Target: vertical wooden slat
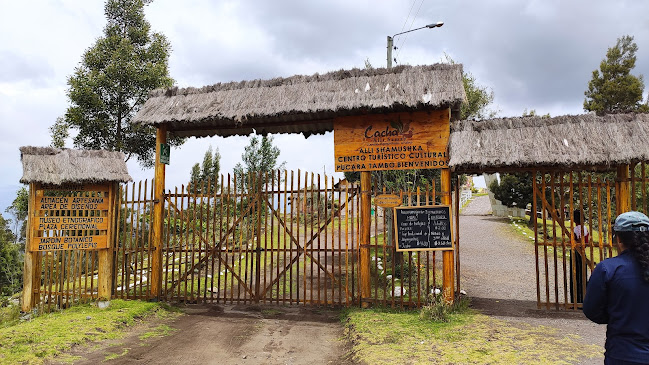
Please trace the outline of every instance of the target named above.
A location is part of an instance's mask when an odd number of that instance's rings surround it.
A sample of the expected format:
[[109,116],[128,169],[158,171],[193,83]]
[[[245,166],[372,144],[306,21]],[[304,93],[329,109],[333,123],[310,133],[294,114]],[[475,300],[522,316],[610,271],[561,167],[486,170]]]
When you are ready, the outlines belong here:
[[[232,176],[228,173],[227,199],[226,214],[226,226],[229,230],[231,226],[230,220],[231,212],[232,208],[232,222],[236,221],[236,194],[234,199],[231,194],[232,190],[232,186],[231,182]],[[230,298],[230,303],[233,303],[233,277],[234,271],[230,272],[226,266],[224,273],[224,295]],[[234,257],[234,245],[236,241],[236,230],[232,228],[232,245],[228,244],[229,238],[225,236],[226,244],[226,263],[228,262],[228,258],[230,258],[230,267],[233,271]],[[228,289],[228,272],[230,275],[230,280],[229,291]],[[236,190],[236,174],[234,177],[234,185]],[[224,300],[224,304],[228,301]]]
[[345,241],[345,293],[345,303],[348,307],[351,299],[347,293],[349,292],[350,275],[349,260],[350,253],[349,252],[349,221],[350,203],[354,203],[349,199],[349,185],[346,183],[344,187],[345,197],[345,202],[347,202],[344,208],[345,210],[345,220],[344,224],[345,228],[345,235],[344,233]]
[[[544,245],[543,243],[544,257],[545,281],[545,289],[546,298],[545,296],[546,309],[549,309],[550,303],[549,292],[550,294],[549,281],[549,266],[548,262],[547,237],[547,213],[546,209],[542,209],[542,215],[543,237]],[[542,201],[546,201],[546,172],[542,171],[541,174],[541,194],[540,198]],[[534,219],[536,220],[537,216],[536,211],[532,213],[534,213]]]
[[[223,216],[224,208],[223,210],[224,198],[224,175],[221,173],[219,188],[215,188],[215,198],[217,197],[216,193],[219,189],[219,219],[218,230],[215,229],[214,236],[218,238],[218,250],[212,258],[212,267],[213,277],[217,276],[217,303],[220,303],[220,299],[222,298],[224,291],[221,285],[222,283],[221,277],[222,275],[222,258],[224,245],[224,241],[228,238],[223,236]],[[218,254],[219,259],[217,261],[216,273],[214,270],[215,268],[215,258]],[[213,289],[211,293],[215,293]],[[227,250],[226,252],[226,259],[227,257]],[[226,224],[226,230],[228,227]]]
[[[585,295],[585,284],[584,282],[587,276],[586,269],[587,269],[586,260],[585,232],[585,215],[583,203],[583,191],[585,187],[581,172],[577,172],[579,189],[578,194],[579,206],[578,208],[581,216],[582,222],[577,222],[581,225],[580,240],[578,243],[580,248],[581,262],[581,280],[578,281],[581,283],[579,290],[582,292],[582,299]],[[588,200],[587,204],[590,202]]]
[[598,219],[597,223],[598,227],[599,245],[599,258],[601,262],[604,258],[604,249],[603,245],[604,241],[604,235],[602,213],[603,206],[602,201],[602,181],[600,176],[598,176],[597,181],[597,209]]
[[569,187],[570,191],[569,196],[569,203],[570,207],[569,211],[570,217],[570,231],[569,231],[571,246],[571,275],[572,279],[571,284],[571,293],[572,293],[570,302],[571,302],[573,309],[577,310],[577,304],[576,295],[577,291],[576,278],[576,273],[575,266],[576,268],[575,250],[577,249],[576,244],[574,237],[574,225],[575,223],[573,217],[574,213],[574,189],[573,174],[574,173],[570,172],[570,176]]
[[641,164],[642,165],[641,169],[642,179],[641,178],[642,186],[642,213],[647,214],[647,172],[646,168],[647,164],[645,161],[642,161]]
[[[552,219],[552,232],[553,240],[552,238],[553,250],[554,272],[554,285],[555,309],[558,310],[559,308],[559,297],[558,266],[558,261],[557,232],[557,223],[555,219]],[[553,171],[550,174],[550,182],[551,204],[552,209],[557,210],[556,201],[556,186],[555,181],[556,175]],[[560,214],[556,214],[556,216],[563,216]]]
[[608,257],[612,257],[613,240],[612,231],[612,208],[611,189],[610,182],[607,178],[606,183],[607,205],[607,215],[608,249]]
[[[454,299],[453,295],[454,291],[454,268],[455,264],[454,253],[453,251],[442,251],[443,269],[443,288],[442,292],[446,303],[452,303]],[[451,206],[451,174],[450,169],[446,168],[441,169],[441,196],[442,204]]]
[[540,279],[539,256],[538,248],[539,244],[538,237],[537,207],[537,171],[533,169],[532,174],[533,193],[532,206],[532,210],[530,213],[530,221],[533,222],[534,233],[535,251],[535,264],[536,278],[537,300],[537,308],[541,309],[540,308]]
[[[283,206],[283,221],[285,222],[285,226],[282,232],[283,243],[282,248],[283,246],[282,257],[283,255],[282,265],[286,265],[287,261],[287,247],[288,243],[287,234],[287,227],[292,227],[293,223],[292,220],[292,216],[290,221],[287,220],[287,202],[289,193],[287,187],[288,181],[288,177],[287,170],[284,170],[284,183]],[[286,291],[287,273],[282,273],[282,280],[283,284],[282,287],[282,302],[285,303],[286,301]],[[280,265],[277,265],[277,276],[279,280],[280,273]],[[280,287],[279,285],[280,281],[278,280],[278,299],[279,297]],[[282,173],[278,171],[278,180],[281,183],[280,175]],[[279,228],[278,230],[278,243],[279,241]],[[292,180],[292,171],[291,173],[291,182]],[[292,243],[289,244],[292,246]],[[291,259],[291,256],[288,257]],[[292,191],[292,185],[291,188]],[[290,302],[290,296],[289,299]]]
[[[421,277],[420,279],[421,268],[420,251],[416,251],[415,256],[416,254],[416,270],[417,292],[417,307],[421,306],[422,301],[421,300]],[[417,186],[416,193],[417,202],[417,206],[421,206],[422,205],[421,200],[421,190],[419,186]],[[450,195],[450,190],[449,193]]]
[[636,176],[635,172],[636,168],[636,164],[634,163],[630,165],[630,169],[631,196],[630,194],[631,210],[633,211],[637,210],[636,207]]
[[[270,177],[268,171],[265,175],[265,181],[264,204],[262,205],[264,212],[264,232],[263,277],[263,289],[267,288],[267,283],[270,279],[271,284],[272,283],[274,271],[273,270],[275,263],[274,255],[277,251],[273,243],[274,233],[274,216],[273,212],[276,210],[275,205],[275,196],[274,192],[275,182],[275,175],[274,171],[270,171]],[[266,202],[270,202],[271,208],[270,212],[266,207]],[[268,257],[270,251],[270,270],[267,270],[268,266]],[[270,291],[270,301],[272,304],[272,288]],[[269,214],[270,216],[270,233],[268,222]],[[277,212],[279,210],[279,196],[278,198]],[[262,298],[265,303],[267,298]],[[270,246],[268,240],[269,236],[270,238]],[[270,184],[270,192],[269,189],[269,182]],[[267,278],[268,274],[271,277]]]
[[460,273],[461,269],[460,260],[460,239],[459,241],[460,233],[460,225],[459,218],[461,206],[460,205],[460,177],[458,174],[456,182],[456,193],[455,216],[455,251],[456,273],[456,295],[459,296],[461,288],[461,277]]
[[[294,187],[294,171],[291,171],[291,210],[290,214],[291,222],[291,228],[294,229],[296,240],[299,240],[299,230],[300,226],[299,215],[299,208],[297,211],[297,224],[295,224],[294,216],[294,212],[296,209],[296,204],[299,204],[299,193],[300,171],[298,168],[297,178],[298,190],[299,191],[295,192]],[[293,275],[293,265],[289,269],[289,293],[290,303],[293,304],[293,282],[294,284]],[[299,298],[299,270],[295,270],[298,274],[296,274],[296,285],[297,297]],[[289,260],[292,260],[293,256],[293,244],[292,240],[289,244],[289,248],[290,252]],[[297,203],[296,199],[292,194],[296,194],[297,198]],[[300,255],[299,254],[296,247],[296,255]],[[298,264],[294,266],[299,266],[299,258],[297,263]],[[285,243],[287,240],[285,235],[285,237]]]

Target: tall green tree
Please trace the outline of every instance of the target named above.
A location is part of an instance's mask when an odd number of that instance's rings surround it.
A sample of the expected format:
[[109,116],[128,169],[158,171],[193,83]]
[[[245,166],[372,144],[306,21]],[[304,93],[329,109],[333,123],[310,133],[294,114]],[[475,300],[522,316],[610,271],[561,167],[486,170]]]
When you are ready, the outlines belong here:
[[196,163],[192,168],[190,176],[190,188],[192,191],[209,193],[217,191],[220,174],[220,162],[221,156],[217,147],[215,152],[210,145],[204,156],[202,164]]
[[0,297],[9,296],[19,291],[22,281],[22,257],[18,245],[13,241],[17,240],[9,227],[9,221],[0,215]]
[[636,62],[636,53],[638,48],[632,36],[626,35],[617,39],[616,45],[608,49],[605,59],[601,61],[599,70],[594,70],[588,88],[585,92],[584,111],[595,111],[598,115],[614,113],[641,112],[649,112],[649,104],[642,102],[644,88],[643,75],[636,76],[631,74]]
[[265,135],[260,138],[254,134],[251,138],[242,155],[242,163],[237,163],[234,168],[234,174],[240,182],[244,182],[244,186],[247,186],[250,173],[270,173],[275,170],[284,168],[286,162],[278,163],[280,151],[278,147],[273,145],[273,137],[269,135]]
[[24,243],[26,235],[26,221],[28,213],[28,190],[23,186],[18,190],[15,198],[10,206],[5,209],[5,212],[9,213],[13,218],[12,222],[13,224],[13,233],[18,243]]
[[[69,88],[67,93],[70,101],[70,105],[64,117],[57,120],[51,129],[53,145],[60,147],[70,128],[78,132],[73,139],[75,147],[87,149],[105,149],[125,152],[127,159],[134,157],[144,166],[152,166],[155,154],[155,135],[153,127],[130,124],[131,120],[146,99],[149,92],[153,89],[172,86],[173,81],[168,72],[168,64],[170,45],[164,35],[152,31],[149,22],[145,19],[144,8],[153,0],[106,0],[104,10],[107,21],[103,35],[83,54],[82,61],[68,81]],[[169,144],[178,145],[182,140],[174,139]]]

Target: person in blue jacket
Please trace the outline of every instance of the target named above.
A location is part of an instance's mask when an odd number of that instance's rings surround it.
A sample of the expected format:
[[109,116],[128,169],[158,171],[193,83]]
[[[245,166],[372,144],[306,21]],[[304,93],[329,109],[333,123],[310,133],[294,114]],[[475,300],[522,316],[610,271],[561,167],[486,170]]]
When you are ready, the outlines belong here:
[[600,262],[593,271],[588,282],[583,307],[584,314],[595,323],[607,324],[604,364],[649,364],[649,218],[643,213],[632,211],[620,215],[616,218],[613,228],[613,239],[617,241],[619,255]]

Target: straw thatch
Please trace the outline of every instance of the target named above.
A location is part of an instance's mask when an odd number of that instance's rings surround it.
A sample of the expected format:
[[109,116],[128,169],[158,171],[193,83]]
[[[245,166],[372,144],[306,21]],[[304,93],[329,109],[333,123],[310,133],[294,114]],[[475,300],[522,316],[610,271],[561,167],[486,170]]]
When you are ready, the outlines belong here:
[[100,150],[82,150],[62,149],[47,147],[34,147],[29,146],[20,148],[23,173],[20,183],[40,183],[54,185],[88,183],[122,182],[133,181],[128,172],[123,153]]
[[235,82],[197,88],[155,90],[149,97],[132,122],[150,125],[167,124],[168,130],[177,136],[248,135],[255,129],[258,134],[277,133],[302,133],[306,136],[333,130],[333,117],[363,114],[435,109],[450,107],[456,111],[466,98],[463,86],[461,65],[436,64],[427,66],[401,66],[390,69],[344,70],[318,75]]
[[537,117],[503,118],[481,121],[457,121],[452,126],[449,149],[450,159],[449,166],[457,171],[477,172],[507,168],[540,167],[609,167],[634,161],[649,160],[649,114],[622,114],[599,116],[591,114],[549,118]]

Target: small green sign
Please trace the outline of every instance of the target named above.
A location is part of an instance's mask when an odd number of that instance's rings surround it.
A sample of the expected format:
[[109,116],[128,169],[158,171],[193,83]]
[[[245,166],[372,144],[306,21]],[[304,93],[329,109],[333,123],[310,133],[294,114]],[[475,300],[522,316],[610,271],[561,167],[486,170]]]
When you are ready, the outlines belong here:
[[160,163],[168,165],[170,160],[170,146],[167,144],[162,143],[161,145],[160,143]]

